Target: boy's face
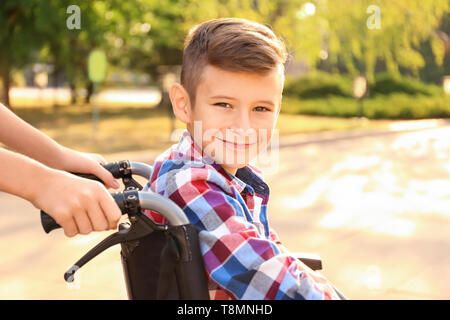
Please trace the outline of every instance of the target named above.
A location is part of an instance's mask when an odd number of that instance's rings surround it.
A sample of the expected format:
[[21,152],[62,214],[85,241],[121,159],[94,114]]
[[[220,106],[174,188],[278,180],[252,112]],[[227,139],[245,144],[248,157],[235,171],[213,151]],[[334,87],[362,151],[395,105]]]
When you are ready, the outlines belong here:
[[187,127],[197,144],[201,145],[203,152],[212,158],[226,170],[234,175],[239,168],[245,166],[260,153],[265,150],[271,139],[280,109],[284,79],[284,75],[282,66],[265,75],[243,72],[232,72],[208,65],[204,69],[199,85],[197,87],[195,106],[190,106],[187,115]]

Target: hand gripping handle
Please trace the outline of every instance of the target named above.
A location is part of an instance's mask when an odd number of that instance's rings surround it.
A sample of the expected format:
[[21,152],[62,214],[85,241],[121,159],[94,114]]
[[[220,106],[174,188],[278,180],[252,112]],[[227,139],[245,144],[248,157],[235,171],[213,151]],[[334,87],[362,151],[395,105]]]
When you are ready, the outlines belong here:
[[[143,177],[149,179],[153,169],[152,167],[146,164],[137,162],[132,162],[125,160],[102,165],[104,168],[110,172],[117,179],[122,178],[126,178],[134,182],[131,178],[131,174],[135,174]],[[50,215],[45,212],[41,210],[40,212],[41,218],[41,223],[43,228],[46,233],[50,232],[61,227]],[[96,176],[91,174],[87,174],[73,173],[76,175],[83,178],[94,180],[101,182],[103,181]],[[117,196],[113,195],[113,197],[121,210],[124,214],[123,205],[124,205]]]

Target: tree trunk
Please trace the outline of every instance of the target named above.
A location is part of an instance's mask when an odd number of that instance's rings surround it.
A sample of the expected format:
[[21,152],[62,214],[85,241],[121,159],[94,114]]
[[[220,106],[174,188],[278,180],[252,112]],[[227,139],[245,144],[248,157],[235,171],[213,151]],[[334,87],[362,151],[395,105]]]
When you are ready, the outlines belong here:
[[71,93],[71,103],[72,105],[76,104],[77,96],[75,83],[74,85],[73,81],[70,81],[69,84],[70,89]]
[[87,92],[86,98],[85,99],[85,103],[90,104],[91,97],[93,93],[93,82],[91,81],[90,80],[86,88]]
[[4,103],[6,107],[10,108],[12,110],[11,105],[10,107],[9,91],[11,84],[11,76],[9,68],[7,68],[1,75],[3,83],[3,103]]

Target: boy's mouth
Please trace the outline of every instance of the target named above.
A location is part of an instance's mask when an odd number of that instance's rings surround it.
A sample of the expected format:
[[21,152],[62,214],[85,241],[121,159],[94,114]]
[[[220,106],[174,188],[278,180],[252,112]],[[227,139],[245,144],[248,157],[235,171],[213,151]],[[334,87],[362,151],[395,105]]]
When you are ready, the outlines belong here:
[[256,143],[239,143],[235,141],[229,141],[216,137],[218,140],[223,142],[226,146],[236,148],[234,149],[243,150],[250,148],[252,146],[256,145]]

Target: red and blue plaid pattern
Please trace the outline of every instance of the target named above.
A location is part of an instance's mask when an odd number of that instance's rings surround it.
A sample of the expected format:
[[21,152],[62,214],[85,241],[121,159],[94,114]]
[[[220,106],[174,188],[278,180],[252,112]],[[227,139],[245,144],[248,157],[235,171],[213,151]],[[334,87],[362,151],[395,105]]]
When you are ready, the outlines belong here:
[[[183,209],[189,220],[199,230],[199,240],[208,279],[211,299],[324,299],[337,298],[335,293],[329,288],[327,280],[290,255],[282,252],[277,234],[269,227],[267,217],[267,206],[269,195],[269,188],[261,178],[261,173],[250,165],[238,170],[235,176],[228,173],[220,166],[202,154],[193,141],[187,130],[180,141],[156,159],[152,176],[144,191],[149,189],[171,199]],[[166,223],[165,219],[157,213],[147,210],[143,212],[157,223]]]

